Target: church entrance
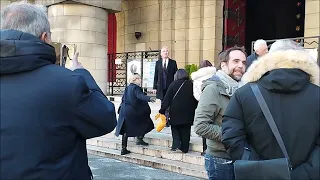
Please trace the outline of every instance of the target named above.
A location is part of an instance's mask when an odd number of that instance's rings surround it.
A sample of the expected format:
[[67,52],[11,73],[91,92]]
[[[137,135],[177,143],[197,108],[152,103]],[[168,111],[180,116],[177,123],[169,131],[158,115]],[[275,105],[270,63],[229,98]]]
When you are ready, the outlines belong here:
[[304,37],[305,0],[255,0],[225,0],[224,9],[224,49],[236,45],[244,46],[250,55],[252,41],[259,39],[266,39],[264,40],[277,39],[299,37]]

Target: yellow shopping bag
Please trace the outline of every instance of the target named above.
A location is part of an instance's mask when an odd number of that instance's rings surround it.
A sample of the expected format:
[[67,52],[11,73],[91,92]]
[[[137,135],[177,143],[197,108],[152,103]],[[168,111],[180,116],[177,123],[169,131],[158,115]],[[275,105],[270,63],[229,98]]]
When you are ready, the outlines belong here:
[[166,116],[162,114],[158,113],[155,117],[156,120],[160,118],[160,122],[157,123],[156,127],[156,131],[159,132],[166,126]]

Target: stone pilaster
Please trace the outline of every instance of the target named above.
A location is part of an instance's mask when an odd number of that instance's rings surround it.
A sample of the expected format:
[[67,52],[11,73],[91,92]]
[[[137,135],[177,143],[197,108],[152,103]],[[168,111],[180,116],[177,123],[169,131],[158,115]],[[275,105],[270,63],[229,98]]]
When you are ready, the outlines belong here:
[[[320,36],[320,23],[319,25],[320,17],[320,0],[306,0],[305,19],[305,31],[304,35],[305,37],[316,36]],[[313,43],[312,45],[307,45],[306,43],[305,47],[308,47],[317,48],[317,44]],[[318,39],[309,39],[306,41],[310,42],[315,41],[319,43]]]

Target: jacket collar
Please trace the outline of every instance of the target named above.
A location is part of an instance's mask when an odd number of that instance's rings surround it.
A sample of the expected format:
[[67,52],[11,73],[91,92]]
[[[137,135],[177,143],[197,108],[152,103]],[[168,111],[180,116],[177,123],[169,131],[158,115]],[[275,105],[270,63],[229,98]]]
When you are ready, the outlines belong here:
[[43,66],[55,63],[56,57],[54,47],[41,41],[39,38],[30,34],[14,30],[1,30],[1,40],[0,44],[1,48],[0,61],[0,74],[6,74],[15,73],[29,71],[39,68]]

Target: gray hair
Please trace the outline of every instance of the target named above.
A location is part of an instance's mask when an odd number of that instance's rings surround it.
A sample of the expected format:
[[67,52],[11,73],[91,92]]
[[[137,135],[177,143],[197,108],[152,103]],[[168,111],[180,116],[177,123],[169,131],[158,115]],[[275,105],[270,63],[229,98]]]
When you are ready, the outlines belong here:
[[262,39],[258,39],[260,40],[255,41],[254,46],[254,50],[260,49],[258,48],[262,45],[267,45],[266,41]]
[[139,83],[138,85],[136,81],[139,79],[141,79],[141,76],[137,73],[132,74],[129,78],[129,83],[132,83],[140,86]]
[[278,40],[273,43],[270,48],[269,52],[279,51],[292,50],[304,50],[304,48],[300,45],[292,40],[286,39],[281,39],[283,40]]
[[43,32],[51,33],[50,32],[50,26],[47,15],[47,8],[41,5],[37,5],[28,3],[25,1],[19,1],[21,2],[16,2],[12,3],[5,8],[1,11],[1,29],[4,30],[10,30],[8,29],[16,30],[31,34],[35,36],[40,37]]

